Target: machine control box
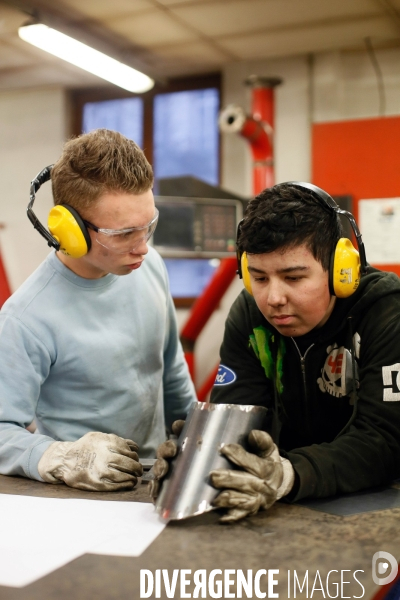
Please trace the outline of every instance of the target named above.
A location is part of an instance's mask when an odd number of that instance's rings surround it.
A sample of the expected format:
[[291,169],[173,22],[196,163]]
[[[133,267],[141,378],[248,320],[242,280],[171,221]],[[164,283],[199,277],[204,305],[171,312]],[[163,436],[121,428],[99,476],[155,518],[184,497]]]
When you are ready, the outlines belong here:
[[153,247],[165,258],[223,258],[235,255],[237,226],[242,217],[242,201],[234,199],[230,200],[226,199],[161,196],[155,196],[155,204],[159,211],[159,221],[153,237]]

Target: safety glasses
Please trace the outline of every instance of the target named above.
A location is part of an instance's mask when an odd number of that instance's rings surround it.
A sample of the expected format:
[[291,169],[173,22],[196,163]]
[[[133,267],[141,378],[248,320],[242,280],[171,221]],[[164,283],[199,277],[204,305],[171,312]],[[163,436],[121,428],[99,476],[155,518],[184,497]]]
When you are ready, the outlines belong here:
[[126,229],[118,230],[99,228],[93,224],[83,219],[83,221],[86,226],[96,232],[96,241],[102,246],[115,253],[122,254],[133,252],[144,241],[148,241],[154,232],[157,225],[159,215],[159,211],[155,208],[155,216],[149,223],[141,227],[134,227]]

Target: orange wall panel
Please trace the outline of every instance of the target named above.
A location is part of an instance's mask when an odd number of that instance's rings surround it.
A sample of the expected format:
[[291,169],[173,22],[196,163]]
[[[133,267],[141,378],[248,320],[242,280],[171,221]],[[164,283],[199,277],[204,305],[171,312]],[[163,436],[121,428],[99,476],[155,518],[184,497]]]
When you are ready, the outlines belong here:
[[[383,117],[385,118],[362,119],[350,121],[313,124],[312,133],[312,182],[334,195],[350,195],[353,199],[353,215],[358,219],[358,203],[359,199],[394,197],[400,197],[400,117]],[[400,275],[400,265],[374,265],[381,269],[393,271]],[[366,253],[368,260],[368,247]]]

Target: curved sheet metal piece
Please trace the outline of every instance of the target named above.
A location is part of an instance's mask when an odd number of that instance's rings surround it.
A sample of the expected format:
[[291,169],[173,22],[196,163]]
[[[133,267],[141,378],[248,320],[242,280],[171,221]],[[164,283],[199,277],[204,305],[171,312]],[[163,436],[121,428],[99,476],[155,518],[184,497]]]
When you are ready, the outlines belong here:
[[265,429],[267,409],[263,407],[250,405],[216,404],[207,404],[199,402],[192,407],[178,441],[178,452],[171,464],[169,472],[163,483],[161,491],[156,503],[156,509],[163,519],[181,519],[200,514],[213,509],[211,503],[220,491],[209,485],[209,472],[215,469],[226,468],[235,469],[235,466],[219,453],[219,449],[226,443],[238,443],[248,449],[247,436],[252,429]]

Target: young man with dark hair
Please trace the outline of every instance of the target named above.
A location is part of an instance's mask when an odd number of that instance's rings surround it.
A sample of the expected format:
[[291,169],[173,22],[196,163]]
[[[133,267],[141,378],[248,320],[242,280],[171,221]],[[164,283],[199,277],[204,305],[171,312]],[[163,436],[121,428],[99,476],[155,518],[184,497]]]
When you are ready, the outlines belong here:
[[[59,160],[50,171],[56,211],[53,223],[56,231],[59,219],[66,219],[65,232],[79,233],[87,248],[79,257],[63,251],[51,252],[40,266],[3,306],[0,316],[0,474],[23,476],[51,483],[63,483],[81,489],[109,491],[132,488],[143,471],[139,458],[153,457],[157,446],[165,439],[165,427],[185,415],[195,395],[179,341],[174,309],[169,291],[166,270],[160,256],[146,244],[155,227],[158,215],[152,194],[153,172],[142,151],[134,142],[114,131],[98,130],[68,141]],[[25,429],[35,419],[37,429],[34,435]]]
[[[323,191],[308,184],[289,182],[266,190],[250,202],[239,230],[237,244],[246,288],[234,302],[227,319],[221,353],[220,371],[211,396],[211,402],[262,405],[268,408],[269,422],[266,431],[252,431],[248,441],[254,452],[247,452],[238,444],[225,445],[220,451],[242,470],[222,470],[211,473],[211,484],[222,490],[214,505],[228,509],[222,521],[233,521],[267,508],[282,496],[293,501],[308,497],[318,498],[355,491],[387,483],[400,476],[400,281],[396,275],[379,271],[366,265],[360,280],[346,268],[339,269],[339,287],[351,283],[344,297],[335,297],[330,279],[341,259],[342,227],[337,213],[329,203],[332,199]],[[162,478],[167,466],[159,461],[156,470]],[[158,452],[164,457],[175,453],[169,440],[167,452]]]

